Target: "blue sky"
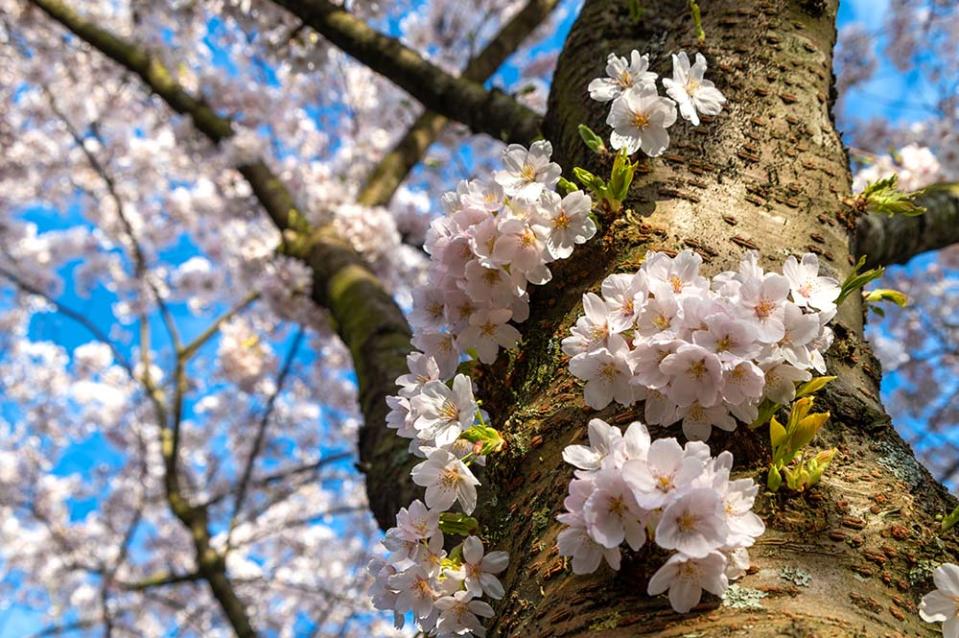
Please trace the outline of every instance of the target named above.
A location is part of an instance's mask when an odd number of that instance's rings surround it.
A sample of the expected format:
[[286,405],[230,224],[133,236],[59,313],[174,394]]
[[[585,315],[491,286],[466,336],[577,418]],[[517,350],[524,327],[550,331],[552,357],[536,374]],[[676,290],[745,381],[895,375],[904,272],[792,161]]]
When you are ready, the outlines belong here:
[[[905,96],[920,100],[928,88],[916,74],[902,74],[884,58],[880,57],[880,65],[875,78],[846,97],[847,109],[860,117],[883,117],[903,121],[925,117],[925,113],[916,110],[904,109],[887,96]],[[117,454],[101,436],[95,435],[85,442],[75,445],[57,466],[60,473],[88,472],[92,465],[117,462]],[[65,318],[50,314],[36,317],[30,327],[30,336],[35,339],[48,339],[71,349],[92,339],[88,332]],[[116,299],[112,294],[101,288],[88,297],[81,297],[69,286],[60,299],[63,303],[80,310],[99,325],[109,328],[113,320],[111,306]],[[839,27],[855,21],[863,22],[868,29],[879,32],[888,0],[843,0],[840,6]],[[41,628],[36,614],[15,608],[4,610],[0,601],[0,638],[21,638]],[[66,210],[62,214],[33,208],[24,216],[37,223],[42,231],[64,228],[82,221],[82,216],[78,210]],[[210,319],[193,317],[182,304],[173,304],[172,309],[187,340],[204,328]],[[537,47],[537,52],[560,46],[572,21],[571,15],[555,34]],[[185,243],[167,255],[173,262],[181,262],[195,252]],[[515,70],[506,67],[496,79],[509,85],[516,75]],[[73,503],[75,516],[84,516],[95,503]],[[158,345],[164,334],[158,318],[154,332]],[[217,54],[217,63],[229,67],[229,61]],[[77,264],[68,264],[65,269],[68,274]],[[128,345],[123,348],[129,355],[132,349]]]

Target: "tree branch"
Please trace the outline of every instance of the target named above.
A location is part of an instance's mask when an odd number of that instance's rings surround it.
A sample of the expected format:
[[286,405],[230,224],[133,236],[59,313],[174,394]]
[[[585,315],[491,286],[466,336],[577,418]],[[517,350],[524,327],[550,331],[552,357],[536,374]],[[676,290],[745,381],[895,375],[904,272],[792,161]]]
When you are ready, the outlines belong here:
[[243,311],[259,298],[259,293],[250,293],[236,305],[214,320],[203,332],[181,349],[178,353],[178,358],[185,363],[195,355],[199,349],[217,334],[222,325]]
[[150,589],[189,582],[198,582],[201,578],[200,574],[196,572],[192,572],[183,574],[163,573],[139,581],[131,582],[116,582],[117,586],[128,591],[143,591]]
[[480,82],[465,77],[457,78],[424,59],[415,51],[397,40],[376,31],[344,9],[326,0],[274,0],[275,3],[287,9],[346,53],[407,91],[427,108],[451,119],[462,122],[478,133],[484,133],[509,142],[528,144],[540,134],[541,117],[506,94],[495,89],[487,91]]
[[245,503],[247,492],[257,458],[262,450],[266,435],[266,431],[275,408],[277,400],[283,390],[286,380],[290,373],[304,336],[304,330],[301,326],[295,336],[292,344],[289,349],[277,378],[274,391],[269,397],[265,408],[259,422],[256,434],[244,467],[240,481],[238,485],[228,528],[226,546],[228,551],[231,545],[232,535],[239,519],[239,515]]
[[867,267],[905,263],[920,253],[943,248],[959,241],[959,183],[931,185],[917,203],[928,208],[924,214],[914,217],[899,215],[889,217],[865,214],[860,220],[856,232],[856,254],[867,256]]
[[[435,112],[427,111],[420,115],[394,147],[380,161],[367,178],[357,199],[358,203],[368,206],[386,206],[398,187],[445,127],[449,119]],[[546,18],[558,4],[558,0],[530,0],[524,8],[509,20],[479,54],[471,58],[461,75],[462,79],[484,83]]]
[[131,378],[135,378],[132,365],[110,337],[95,323],[84,314],[70,307],[63,304],[47,293],[23,280],[20,276],[0,266],[0,276],[5,278],[22,291],[40,297],[53,306],[61,314],[74,321],[85,328],[94,338],[107,346],[120,366],[129,374]]

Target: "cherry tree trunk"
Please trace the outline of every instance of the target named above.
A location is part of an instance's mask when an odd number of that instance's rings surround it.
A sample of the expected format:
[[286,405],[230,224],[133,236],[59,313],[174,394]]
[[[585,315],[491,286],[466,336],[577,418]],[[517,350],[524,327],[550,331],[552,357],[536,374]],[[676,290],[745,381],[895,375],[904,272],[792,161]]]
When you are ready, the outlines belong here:
[[[574,576],[556,551],[557,521],[573,470],[560,457],[564,446],[585,440],[586,424],[593,415],[622,426],[641,417],[641,405],[625,408],[614,404],[598,413],[584,406],[582,387],[570,374],[559,344],[582,310],[580,297],[612,273],[635,271],[647,250],[676,251],[691,247],[703,257],[708,275],[735,267],[746,250],[758,250],[764,267],[778,271],[786,255],[817,252],[826,270],[843,280],[857,251],[850,238],[856,221],[843,202],[851,194],[847,157],[831,118],[832,62],[837,4],[836,0],[711,0],[701,3],[705,42],[697,43],[687,0],[641,1],[642,19],[634,23],[624,0],[587,0],[561,54],[543,129],[568,177],[574,165],[608,177],[611,161],[590,153],[575,132],[581,122],[608,137],[607,106],[587,99],[587,81],[603,75],[606,53],[650,52],[657,73],[670,74],[669,52],[702,50],[710,62],[709,76],[729,99],[724,111],[697,128],[680,121],[671,129],[672,143],[664,155],[648,163],[634,184],[623,213],[602,215],[599,235],[555,267],[553,282],[533,292],[532,313],[519,354],[475,374],[493,422],[508,435],[509,450],[495,459],[483,479],[481,520],[488,525],[494,547],[511,552],[511,564],[503,579],[507,590],[490,632],[497,636],[896,636],[933,635],[915,612],[919,596],[931,589],[931,568],[957,553],[953,534],[940,539],[936,517],[954,504],[946,492],[919,464],[895,431],[879,400],[880,367],[863,340],[863,309],[857,298],[846,301],[833,324],[837,337],[828,357],[830,373],[840,376],[822,395],[833,417],[813,445],[840,449],[821,484],[804,495],[763,493],[755,507],[769,529],[751,550],[753,567],[722,602],[708,595],[691,614],[672,613],[666,598],[645,595],[647,580],[666,558],[649,547],[626,555],[618,574],[605,566],[591,576]],[[752,432],[743,425],[732,435],[714,431],[710,447],[734,451],[737,473],[764,482],[769,453],[767,428]],[[682,436],[675,428],[652,428],[652,436]]]

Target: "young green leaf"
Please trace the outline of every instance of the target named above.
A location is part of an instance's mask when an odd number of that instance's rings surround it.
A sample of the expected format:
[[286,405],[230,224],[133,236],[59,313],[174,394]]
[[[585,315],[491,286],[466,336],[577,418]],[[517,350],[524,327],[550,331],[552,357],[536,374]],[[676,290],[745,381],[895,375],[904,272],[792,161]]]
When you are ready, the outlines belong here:
[[705,33],[702,24],[700,7],[695,0],[689,0],[689,6],[693,20],[695,33],[697,40],[701,43],[705,41]]
[[491,427],[483,425],[474,425],[462,433],[461,437],[473,443],[480,444],[481,448],[477,453],[480,455],[484,455],[500,451],[505,445],[505,441],[497,430]]
[[842,284],[840,293],[836,300],[836,305],[840,305],[851,293],[862,288],[870,282],[881,277],[884,272],[884,267],[872,269],[862,272],[859,271],[865,264],[866,256],[861,256],[853,270]]
[[440,514],[439,527],[444,534],[450,534],[464,537],[477,534],[480,529],[477,519],[471,517],[459,512],[444,512]]
[[608,186],[608,190],[611,197],[620,203],[626,199],[634,175],[635,167],[629,159],[628,155],[623,148],[615,157]]
[[959,521],[959,506],[951,512],[951,513],[944,517],[941,523],[941,531],[946,532],[953,528]]
[[867,303],[892,302],[901,307],[905,307],[908,303],[908,296],[899,291],[890,289],[875,289],[870,291],[863,291],[864,299]]
[[597,194],[606,190],[606,184],[603,179],[580,167],[573,167],[573,173],[575,177],[583,186]]
[[924,191],[904,192],[897,187],[898,176],[894,174],[888,177],[869,183],[856,199],[856,203],[859,208],[876,214],[917,216],[925,212],[925,208],[916,204],[915,199]]
[[796,393],[796,398],[799,398],[816,393],[823,388],[829,383],[837,378],[836,376],[819,376],[799,386]]
[[579,124],[578,131],[580,136],[590,150],[598,154],[607,152],[603,139],[599,136],[586,125],[584,124]]
[[778,468],[774,466],[771,466],[768,473],[767,482],[767,486],[770,491],[776,492],[782,484],[783,478]]
[[557,184],[558,188],[562,190],[566,194],[575,191],[580,190],[578,186],[565,178],[560,177]]

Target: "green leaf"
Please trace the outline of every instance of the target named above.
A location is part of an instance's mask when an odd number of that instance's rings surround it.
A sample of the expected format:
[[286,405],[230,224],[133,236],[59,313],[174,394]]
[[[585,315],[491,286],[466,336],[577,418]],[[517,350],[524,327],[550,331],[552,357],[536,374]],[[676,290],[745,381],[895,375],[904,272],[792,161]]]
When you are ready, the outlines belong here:
[[631,20],[635,23],[639,23],[641,20],[645,10],[641,6],[639,0],[627,0],[627,4]]
[[578,133],[589,149],[598,154],[607,152],[603,139],[599,136],[586,125],[584,124],[578,124]]
[[461,433],[462,438],[474,443],[480,443],[483,447],[476,453],[479,455],[484,455],[500,451],[505,445],[505,441],[497,430],[491,427],[483,425],[474,425]]
[[782,484],[783,480],[782,476],[779,470],[776,466],[770,466],[767,478],[767,486],[770,491],[776,492]]
[[949,514],[943,518],[941,525],[941,531],[946,532],[953,528],[959,521],[959,506]]
[[870,291],[864,291],[864,300],[868,303],[890,302],[902,307],[906,307],[908,303],[908,296],[899,291],[890,289],[875,289]]
[[754,421],[748,426],[752,429],[758,428],[767,423],[778,410],[782,407],[781,404],[775,403],[768,399],[764,399],[758,408],[758,415]]
[[567,194],[571,192],[579,190],[579,187],[572,182],[560,176],[557,186]]
[[631,163],[625,149],[621,149],[615,157],[608,186],[608,190],[611,197],[620,203],[625,200],[634,176],[635,166]]
[[784,426],[780,422],[773,417],[770,420],[770,438],[772,447],[777,448],[787,439],[787,432]]
[[696,37],[699,42],[704,42],[705,38],[705,33],[702,26],[701,14],[699,4],[694,0],[689,0],[689,5],[693,20]]
[[903,192],[897,186],[898,176],[894,174],[888,177],[869,183],[857,198],[857,205],[873,214],[917,216],[925,212],[925,208],[916,204],[914,200],[923,194],[923,191]]
[[477,519],[458,512],[444,512],[440,514],[439,527],[444,534],[450,534],[464,537],[477,534],[480,529]]
[[827,412],[811,414],[801,419],[796,426],[795,430],[790,433],[790,439],[789,443],[791,451],[794,455],[811,442],[815,436],[829,418],[831,413]]
[[587,170],[580,167],[573,167],[573,173],[577,180],[585,187],[598,194],[606,192],[606,183],[599,177],[593,174]]
[[862,288],[870,282],[882,276],[885,268],[881,267],[860,272],[860,270],[865,264],[866,257],[864,254],[859,260],[853,270],[842,284],[840,293],[836,300],[836,304],[839,305],[853,292]]
[[800,398],[804,396],[813,394],[824,388],[829,383],[837,378],[836,376],[819,376],[799,386],[796,393],[796,398]]

